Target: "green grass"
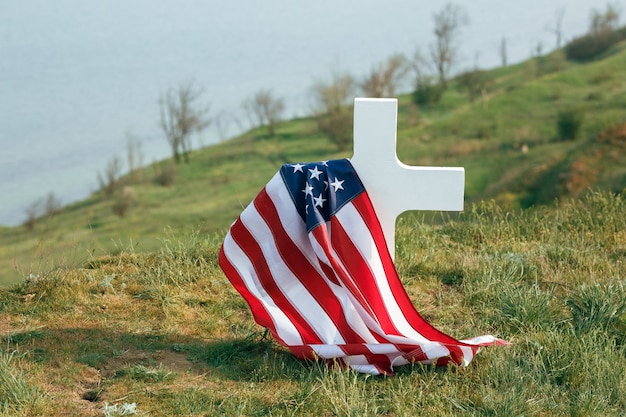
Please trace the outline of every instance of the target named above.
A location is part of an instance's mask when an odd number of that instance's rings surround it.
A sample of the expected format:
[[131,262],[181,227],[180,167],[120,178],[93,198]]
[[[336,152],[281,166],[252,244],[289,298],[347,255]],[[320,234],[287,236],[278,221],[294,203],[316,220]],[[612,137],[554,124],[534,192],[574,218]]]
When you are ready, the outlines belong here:
[[[405,163],[466,167],[466,210],[461,214],[411,213],[399,218],[396,243],[396,265],[403,283],[419,312],[437,327],[459,339],[487,333],[512,341],[512,346],[484,349],[468,367],[401,366],[394,377],[373,377],[296,359],[255,324],[247,306],[216,265],[218,250],[227,228],[283,163],[350,157],[350,152],[340,152],[318,132],[312,118],[282,122],[273,138],[259,128],[229,141],[194,152],[190,163],[177,166],[175,185],[164,187],[154,183],[155,166],[144,168],[129,185],[138,199],[125,218],[114,216],[111,202],[97,193],[37,222],[33,231],[24,227],[0,228],[0,416],[61,415],[111,415],[135,404],[138,415],[357,416],[475,415],[618,416],[626,414],[626,203],[626,135],[620,136],[626,104],[626,52],[620,44],[601,59],[584,65],[568,63],[558,72],[540,72],[549,59],[491,70],[488,100],[471,103],[454,81],[439,105],[416,109],[408,96],[399,97],[398,154]],[[586,114],[579,140],[557,141],[556,119],[560,110],[575,108]]]
[[45,397],[43,391],[29,381],[26,371],[23,369],[22,364],[25,355],[21,354],[8,344],[0,350],[0,411],[1,415],[16,415],[24,410],[35,411],[42,411],[41,406],[42,402]]
[[622,416],[626,411],[626,307],[624,265],[626,261],[626,197],[607,193],[593,193],[583,198],[566,202],[558,211],[546,206],[513,212],[492,203],[478,203],[456,217],[441,216],[436,225],[414,216],[403,216],[398,225],[396,264],[404,284],[417,309],[437,327],[459,338],[489,333],[513,342],[512,346],[485,348],[468,367],[400,366],[393,377],[371,377],[317,363],[298,361],[254,323],[247,306],[215,264],[221,238],[197,232],[165,238],[160,249],[146,255],[124,247],[119,254],[91,258],[78,268],[57,268],[0,291],[1,376],[3,380],[1,405],[4,415],[101,415],[105,406],[136,404],[138,415],[353,416],[475,415]]

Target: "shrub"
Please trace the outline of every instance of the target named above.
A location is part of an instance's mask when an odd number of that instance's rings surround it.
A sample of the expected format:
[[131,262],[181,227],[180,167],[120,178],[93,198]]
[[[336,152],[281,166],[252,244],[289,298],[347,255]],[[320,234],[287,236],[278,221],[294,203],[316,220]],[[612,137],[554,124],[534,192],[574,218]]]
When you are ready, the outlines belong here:
[[458,78],[461,86],[467,90],[468,96],[470,102],[474,102],[476,98],[480,97],[484,89],[487,87],[488,81],[485,71],[478,69],[467,71],[461,74]]
[[592,60],[609,49],[610,47],[626,38],[626,28],[614,31],[610,31],[606,30],[595,33],[591,33],[574,39],[565,46],[565,55],[568,60],[583,62]]
[[50,192],[45,199],[39,199],[30,204],[26,209],[26,218],[23,224],[27,230],[31,231],[34,230],[37,221],[41,220],[45,217],[51,217],[57,214],[62,209],[62,202],[57,198],[53,192]]
[[23,224],[27,230],[31,231],[34,230],[36,222],[40,218],[42,210],[42,206],[43,202],[40,198],[29,205],[26,209],[26,218]]
[[546,74],[561,71],[565,69],[566,63],[566,58],[565,54],[562,50],[558,50],[553,53],[544,59],[541,66],[541,73]]
[[136,193],[132,187],[125,186],[120,192],[116,193],[113,204],[113,213],[120,217],[124,217],[133,205],[136,199]]
[[573,140],[577,138],[581,129],[584,117],[584,113],[577,110],[563,110],[558,113],[557,124],[557,128],[558,138],[562,140]]
[[154,164],[155,176],[155,182],[162,186],[169,186],[174,184],[176,176],[176,171],[177,169],[175,163],[169,163],[162,167],[158,164]]
[[586,96],[586,100],[591,101],[601,101],[603,97],[603,96],[602,92],[591,92]]
[[353,109],[352,104],[354,99],[355,83],[353,77],[349,74],[339,75],[335,73],[329,82],[319,82],[313,87],[314,101],[315,99],[314,109],[319,130],[329,138],[341,151],[349,148],[352,141],[353,123]]
[[327,136],[341,151],[349,148],[352,142],[353,122],[353,115],[351,107],[346,109],[338,110],[333,112],[322,114],[317,117],[317,122],[319,130]]
[[445,90],[444,86],[438,83],[433,82],[432,78],[429,78],[428,81],[420,83],[417,87],[412,96],[414,103],[419,105],[436,104],[440,101]]
[[103,173],[98,172],[98,179],[100,191],[104,194],[106,198],[113,196],[121,184],[121,179],[120,181],[122,167],[121,166],[121,161],[117,156],[110,159]]

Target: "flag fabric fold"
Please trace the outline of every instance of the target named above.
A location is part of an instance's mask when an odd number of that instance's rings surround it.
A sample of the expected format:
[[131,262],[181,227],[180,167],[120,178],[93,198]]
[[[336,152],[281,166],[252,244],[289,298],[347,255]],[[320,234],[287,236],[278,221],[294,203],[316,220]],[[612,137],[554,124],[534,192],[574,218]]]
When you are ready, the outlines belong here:
[[316,163],[284,165],[231,226],[220,250],[219,263],[228,279],[247,302],[257,323],[269,329],[274,338],[299,358],[324,359],[336,361],[360,372],[391,375],[395,366],[413,362],[468,365],[481,346],[507,343],[491,336],[482,336],[472,339],[458,340],[434,328],[416,310],[402,285],[386,245],[382,230],[368,195],[349,160],[343,159]]

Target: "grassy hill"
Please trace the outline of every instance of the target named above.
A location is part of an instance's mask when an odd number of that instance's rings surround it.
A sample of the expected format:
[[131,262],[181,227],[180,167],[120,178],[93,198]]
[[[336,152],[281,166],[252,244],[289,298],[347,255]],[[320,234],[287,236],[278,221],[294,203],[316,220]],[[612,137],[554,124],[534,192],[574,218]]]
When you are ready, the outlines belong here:
[[[465,166],[466,172],[466,198],[468,205],[486,199],[494,199],[507,208],[526,207],[574,197],[588,189],[598,187],[619,193],[626,185],[626,53],[624,44],[617,44],[597,60],[583,64],[564,61],[561,51],[515,65],[482,72],[485,95],[471,102],[460,77],[454,80],[439,104],[416,107],[408,94],[400,97],[398,134],[398,156],[406,163],[413,165]],[[262,127],[223,143],[194,152],[189,163],[176,166],[174,185],[160,186],[153,179],[170,171],[166,160],[126,177],[135,204],[122,219],[113,213],[114,199],[104,198],[101,192],[63,209],[50,218],[39,219],[32,230],[22,227],[0,228],[0,286],[61,266],[83,264],[94,256],[117,253],[129,247],[138,252],[157,250],[168,238],[193,231],[207,234],[222,233],[283,163],[349,157],[352,152],[340,151],[319,132],[313,119],[304,118],[282,123],[271,138]],[[578,138],[571,140],[559,140],[557,128],[558,115],[569,110],[581,116],[583,121]]]
[[[484,349],[468,368],[401,367],[393,378],[374,378],[296,360],[273,342],[254,324],[248,309],[216,265],[216,255],[227,227],[283,163],[349,157],[318,132],[314,119],[306,118],[283,122],[271,138],[261,127],[224,143],[193,152],[190,163],[176,166],[174,183],[165,187],[154,180],[174,173],[166,160],[124,177],[125,196],[133,196],[133,205],[121,218],[113,212],[118,201],[101,192],[35,222],[33,227],[0,228],[0,345],[0,416],[63,415],[122,415],[123,406],[139,415],[286,415],[473,415],[620,416],[626,413],[626,198],[622,191],[626,185],[626,50],[619,44],[591,63],[565,62],[558,53],[485,73],[485,94],[471,102],[460,78],[453,81],[439,104],[416,108],[408,94],[399,98],[398,157],[408,164],[465,166],[467,210],[459,215],[406,215],[399,220],[396,265],[411,298],[425,318],[444,331],[460,338],[489,333],[513,342],[513,346]],[[560,114],[573,111],[584,118],[576,139],[560,139],[557,126]]]
[[10,289],[0,289],[0,416],[117,416],[124,406],[142,416],[376,416],[462,415],[623,416],[626,412],[626,303],[626,198],[604,193],[593,193],[580,200],[568,202],[558,211],[537,207],[513,215],[493,203],[482,203],[455,218],[434,226],[408,218],[400,221],[396,255],[397,267],[408,293],[423,316],[441,330],[459,338],[489,333],[512,341],[512,346],[484,348],[468,368],[437,368],[421,365],[398,367],[395,377],[370,377],[297,360],[274,342],[253,322],[248,307],[215,265],[220,241],[198,233],[161,243],[161,249],[144,255],[127,248],[116,255],[96,258],[79,268],[57,269],[29,278]]

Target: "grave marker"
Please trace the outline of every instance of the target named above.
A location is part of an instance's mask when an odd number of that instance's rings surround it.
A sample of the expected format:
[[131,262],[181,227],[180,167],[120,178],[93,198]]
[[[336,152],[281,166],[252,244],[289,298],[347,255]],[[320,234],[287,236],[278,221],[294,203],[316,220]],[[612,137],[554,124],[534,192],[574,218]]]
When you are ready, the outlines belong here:
[[354,152],[351,161],[368,192],[381,224],[390,253],[393,259],[395,250],[395,219],[402,213],[409,210],[427,210],[462,211],[464,196],[464,167],[430,167],[410,166],[403,163],[398,159],[396,151],[397,99],[382,99],[356,98],[354,109]]

